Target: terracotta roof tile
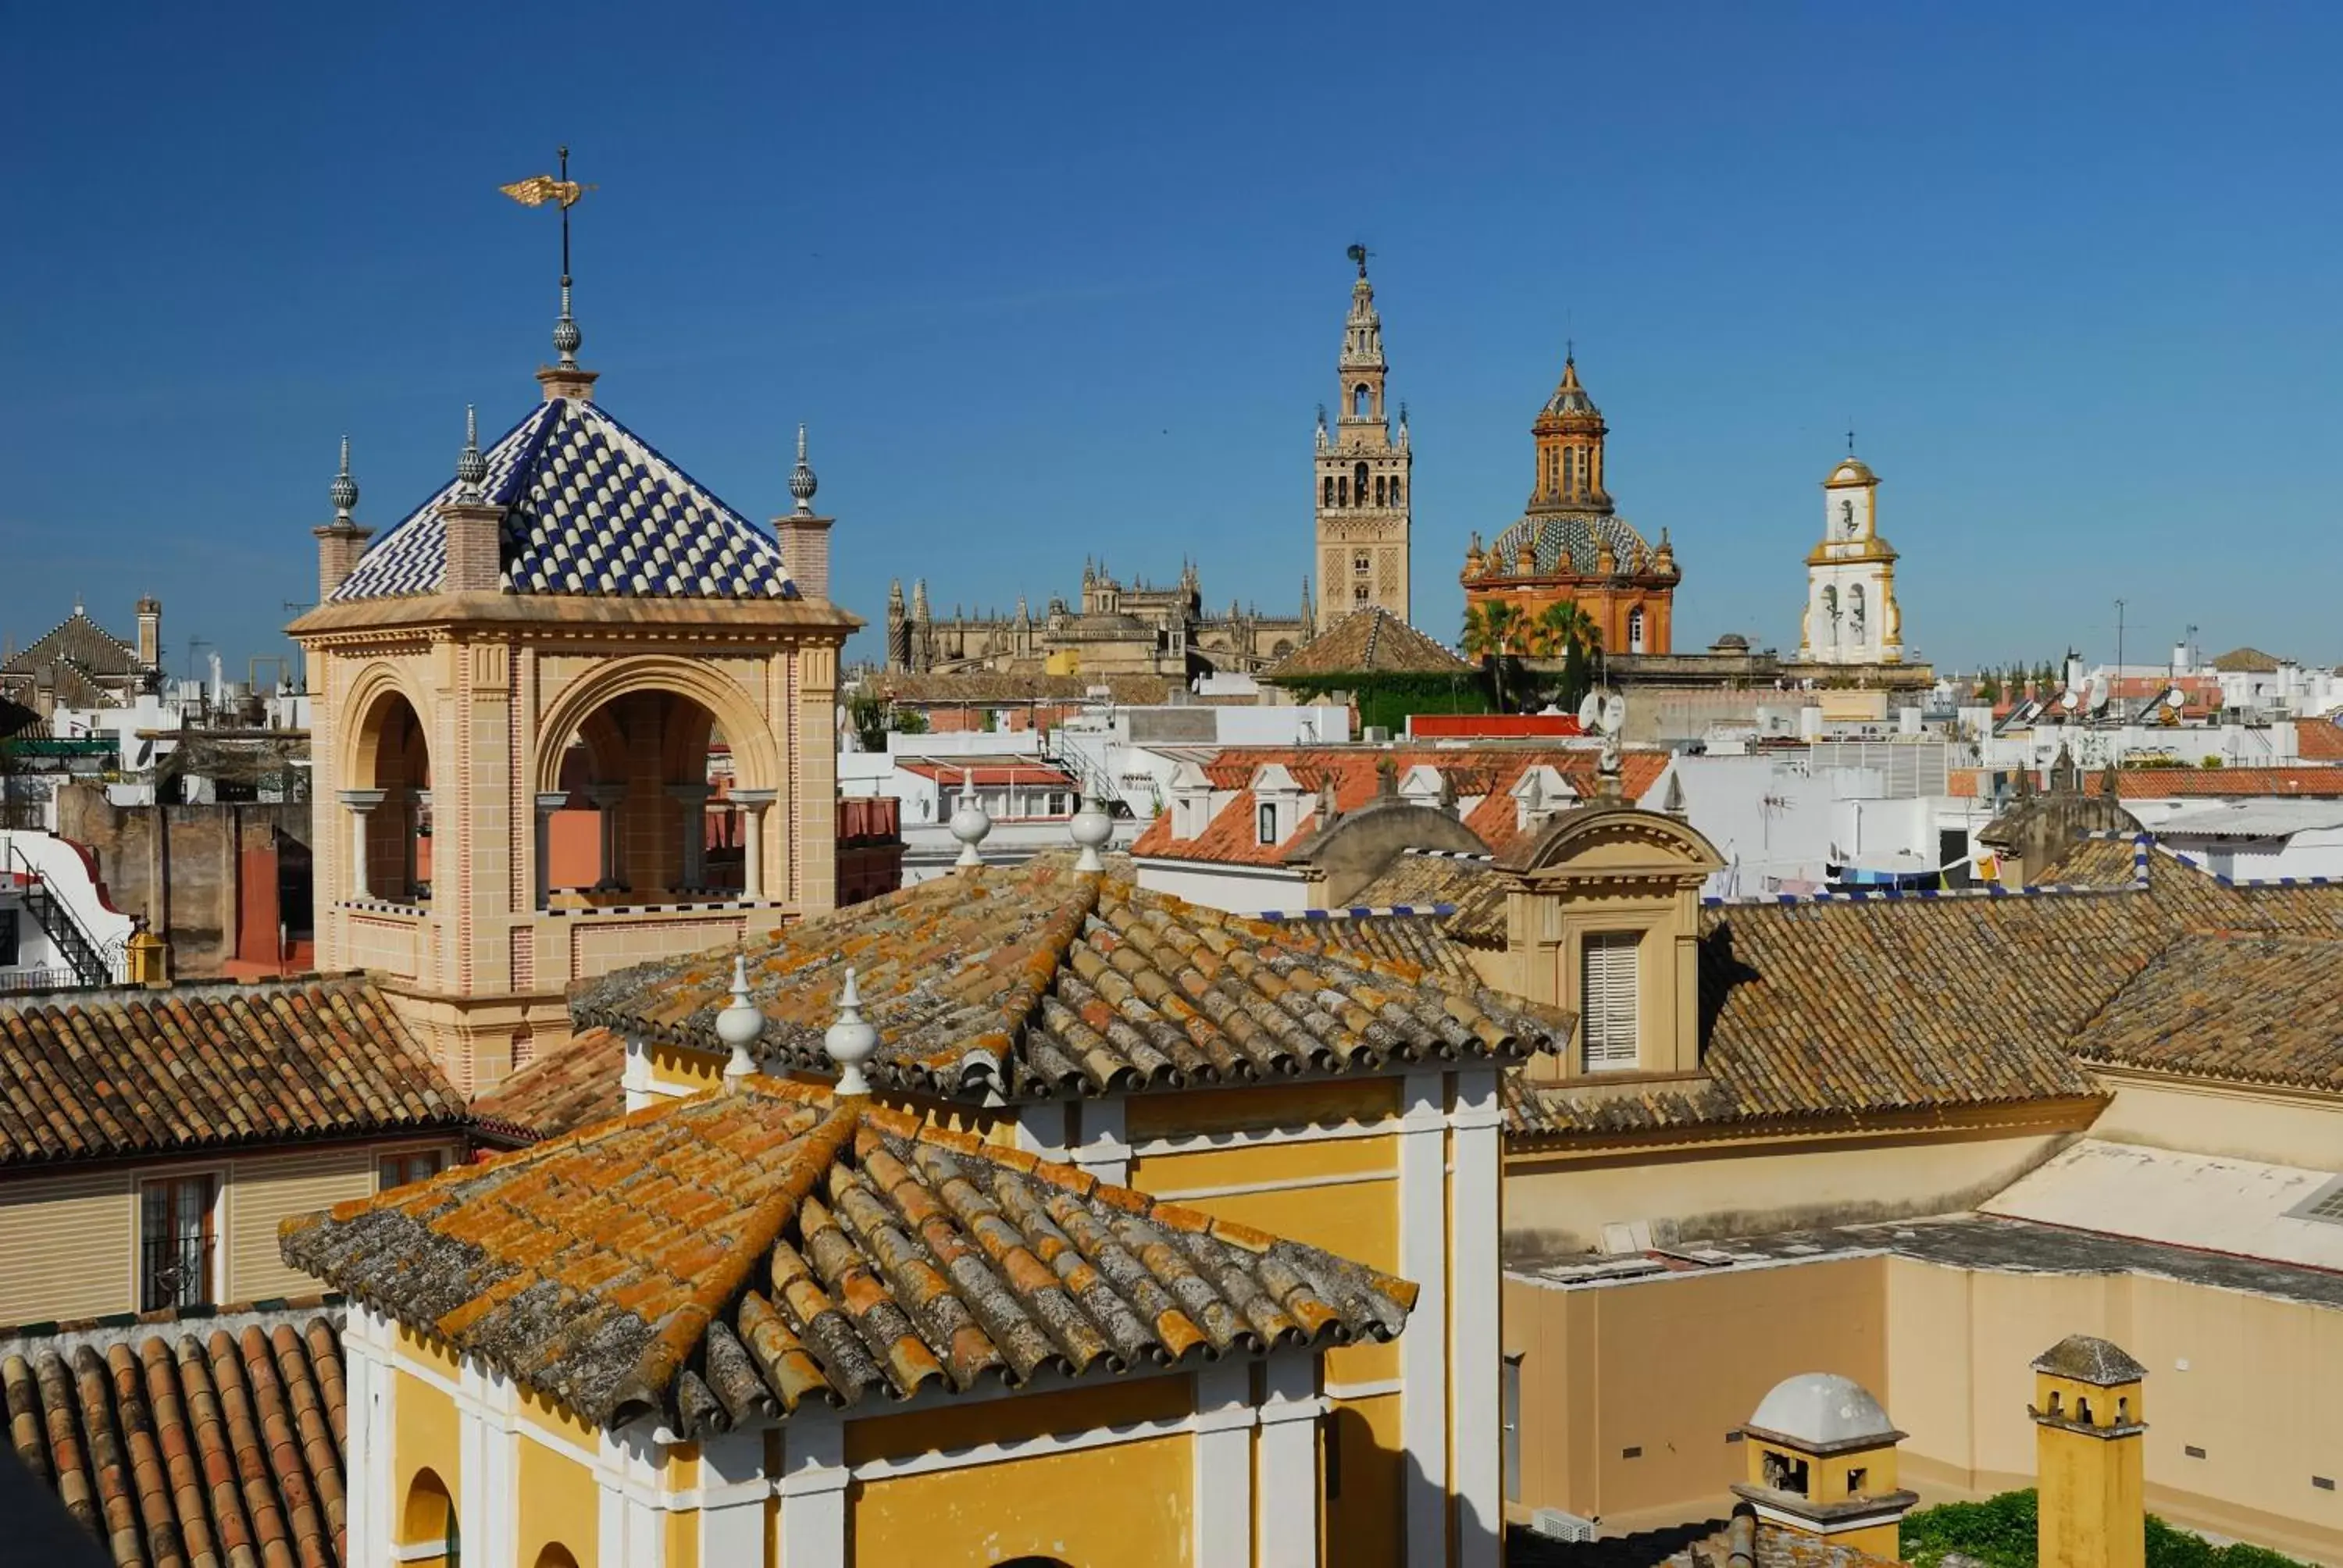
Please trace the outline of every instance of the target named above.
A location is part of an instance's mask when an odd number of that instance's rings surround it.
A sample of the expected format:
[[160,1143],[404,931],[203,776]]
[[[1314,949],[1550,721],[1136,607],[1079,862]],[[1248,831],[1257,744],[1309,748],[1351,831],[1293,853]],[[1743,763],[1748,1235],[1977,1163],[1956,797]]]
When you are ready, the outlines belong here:
[[[822,1042],[845,965],[857,966],[866,1014],[881,1034],[872,1080],[891,1088],[963,1098],[1028,1098],[1238,1082],[1309,1073],[1383,1071],[1429,1060],[1521,1058],[1569,1032],[1563,1014],[1488,990],[1446,958],[1437,971],[1402,946],[1431,955],[1424,933],[1338,938],[1326,929],[1341,922],[1263,921],[1229,914],[1047,859],[944,878],[789,928],[749,954],[752,994],[767,1017],[761,1049],[795,1070],[830,1071]],[[712,1020],[727,999],[730,950],[643,964],[572,987],[571,1013],[579,1022],[720,1053]],[[1460,1000],[1483,1024],[1459,1022]]]
[[2343,1089],[2343,999],[2332,978],[2343,964],[2343,885],[2231,887],[2160,850],[2147,855],[2143,884],[2136,840],[2107,839],[2081,842],[2051,865],[2061,888],[2023,894],[1731,904],[1704,910],[1701,960],[1704,1077],[1684,1083],[1605,1085],[1596,1079],[1545,1088],[1509,1080],[1508,1110],[1517,1135],[1568,1136],[1686,1124],[1899,1111],[2100,1094],[2086,1066],[2113,1062],[2219,1080]]
[[621,1080],[625,1056],[624,1037],[606,1029],[589,1029],[579,1031],[566,1047],[548,1052],[472,1102],[472,1112],[480,1134],[501,1142],[520,1143],[559,1135],[624,1113],[625,1099]]
[[[1238,792],[1196,838],[1174,839],[1172,813],[1164,812],[1144,829],[1131,849],[1134,857],[1274,866],[1324,825],[1312,810],[1286,839],[1272,845],[1259,844],[1251,784],[1261,767],[1282,765],[1313,797],[1324,780],[1334,782],[1337,811],[1351,812],[1376,799],[1381,789],[1379,766],[1387,760],[1399,779],[1420,765],[1434,768],[1445,775],[1457,799],[1474,802],[1463,823],[1493,851],[1503,851],[1519,833],[1519,809],[1509,792],[1527,770],[1541,766],[1554,769],[1583,799],[1594,796],[1599,751],[1592,746],[1570,748],[1495,744],[1478,747],[1249,747],[1223,749],[1202,767],[1215,789]],[[1623,757],[1623,788],[1629,799],[1638,799],[1659,781],[1670,759],[1662,752],[1629,751]]]
[[344,1560],[346,1510],[339,1392],[343,1386],[338,1322],[313,1301],[226,1308],[176,1320],[169,1314],[0,1332],[0,1402],[16,1456],[121,1563],[261,1563],[329,1568]]
[[[2194,769],[2185,768],[2130,768],[2118,773],[2118,797],[2125,799],[2208,797],[2238,798],[2260,796],[2343,797],[2343,766],[2298,766],[2293,767]],[[2104,774],[2094,772],[2083,776],[2084,792],[2095,796],[2104,792]]]
[[1475,668],[1441,644],[1378,606],[1346,613],[1321,635],[1265,670],[1259,678],[1272,683],[1286,678],[1319,678],[1353,674],[1388,673],[1453,675],[1466,680],[1476,677]]
[[94,992],[0,1007],[0,1167],[371,1131],[458,1126],[467,1119],[462,1100],[406,1032],[370,980],[355,979]]
[[2304,761],[2330,764],[2343,762],[2343,726],[2329,719],[2298,720],[2297,725],[2298,752]]
[[655,1412],[689,1437],[797,1410],[809,1398],[834,1405],[1024,1382],[1044,1371],[1074,1375],[1396,1335],[1414,1302],[1416,1286],[1315,1249],[1222,1221],[953,1134],[859,1099],[833,1101],[822,1089],[753,1077],[732,1090],[669,1103],[345,1209],[286,1223],[285,1258],[606,1426]]

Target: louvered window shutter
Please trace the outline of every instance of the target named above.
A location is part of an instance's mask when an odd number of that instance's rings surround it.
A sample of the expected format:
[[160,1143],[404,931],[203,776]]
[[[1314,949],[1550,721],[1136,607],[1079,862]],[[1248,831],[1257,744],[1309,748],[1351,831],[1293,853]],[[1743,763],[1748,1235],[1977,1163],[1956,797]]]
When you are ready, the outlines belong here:
[[1581,1021],[1585,1071],[1634,1070],[1639,1063],[1638,1033],[1638,936],[1632,933],[1605,933],[1585,937],[1582,950]]

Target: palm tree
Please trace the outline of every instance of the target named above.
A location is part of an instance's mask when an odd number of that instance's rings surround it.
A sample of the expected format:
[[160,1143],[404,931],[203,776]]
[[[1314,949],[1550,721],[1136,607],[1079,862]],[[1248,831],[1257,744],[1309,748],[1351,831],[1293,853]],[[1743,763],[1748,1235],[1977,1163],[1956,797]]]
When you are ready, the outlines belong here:
[[1517,606],[1506,600],[1492,599],[1468,605],[1462,640],[1466,656],[1489,663],[1493,669],[1497,704],[1501,712],[1506,708],[1505,668],[1507,658],[1519,652],[1528,622]]
[[1531,650],[1542,658],[1561,659],[1563,667],[1554,701],[1565,709],[1574,707],[1591,684],[1590,668],[1602,643],[1599,625],[1574,600],[1564,600],[1547,606],[1526,629]]

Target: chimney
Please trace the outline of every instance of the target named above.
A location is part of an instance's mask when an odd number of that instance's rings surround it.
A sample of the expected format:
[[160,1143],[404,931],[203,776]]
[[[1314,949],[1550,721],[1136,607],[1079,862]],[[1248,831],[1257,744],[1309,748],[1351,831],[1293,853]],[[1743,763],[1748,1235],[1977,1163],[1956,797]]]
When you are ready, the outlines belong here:
[[158,598],[147,595],[138,600],[136,605],[137,653],[141,664],[151,669],[159,668],[161,606]]
[[819,484],[808,460],[807,428],[800,423],[798,432],[797,460],[789,479],[789,488],[796,502],[793,510],[772,520],[785,568],[803,599],[815,602],[829,601],[830,554],[829,536],[834,518],[815,514],[811,504]]
[[2143,1367],[2111,1342],[2079,1334],[2070,1336],[2033,1362],[2036,1394],[2027,1412],[2037,1428],[2037,1557],[2039,1568],[2145,1568],[2145,1537],[2143,1483]]
[[1897,1483],[1897,1445],[1906,1434],[1893,1428],[1880,1404],[1869,1392],[1845,1376],[1809,1372],[1789,1377],[1768,1392],[1743,1430],[1748,1479],[1732,1488],[1765,1523],[1825,1545],[1849,1547],[1884,1561],[1900,1561],[1900,1519],[1918,1499]]

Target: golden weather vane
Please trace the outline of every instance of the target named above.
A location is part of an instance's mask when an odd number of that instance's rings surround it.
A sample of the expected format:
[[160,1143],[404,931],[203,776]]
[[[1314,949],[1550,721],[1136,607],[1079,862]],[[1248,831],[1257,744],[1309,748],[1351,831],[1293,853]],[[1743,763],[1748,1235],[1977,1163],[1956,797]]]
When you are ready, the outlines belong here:
[[556,329],[555,343],[564,367],[576,366],[576,351],[582,339],[570,311],[570,255],[568,211],[593,185],[582,185],[568,178],[568,147],[558,147],[558,175],[538,175],[498,187],[501,193],[522,205],[534,208],[554,201],[561,214],[561,315]]

